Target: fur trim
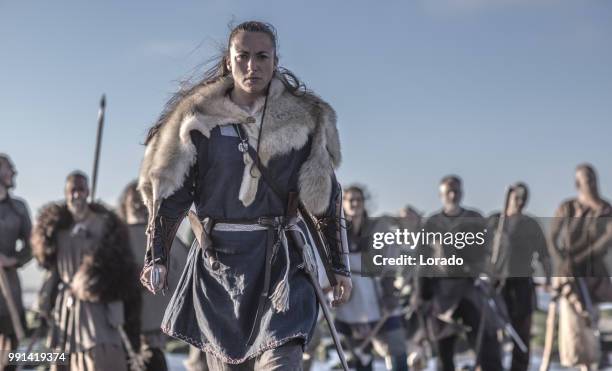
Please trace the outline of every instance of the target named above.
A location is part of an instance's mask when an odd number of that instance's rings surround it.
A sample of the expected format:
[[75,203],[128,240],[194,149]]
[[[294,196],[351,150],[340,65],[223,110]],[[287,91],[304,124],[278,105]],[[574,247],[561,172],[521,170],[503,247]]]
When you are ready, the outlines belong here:
[[56,261],[56,254],[57,250],[55,245],[58,230],[69,228],[72,223],[72,217],[65,204],[53,203],[49,203],[42,208],[39,214],[34,227],[32,231],[31,240],[32,251],[33,255],[41,266],[47,269],[51,269],[54,265]]
[[[217,126],[232,123],[242,123],[252,143],[256,142],[258,133],[256,125],[246,123],[249,117],[248,113],[226,98],[226,93],[233,85],[232,77],[224,77],[210,83],[201,84],[179,100],[159,121],[162,125],[159,131],[151,140],[147,146],[141,167],[138,187],[151,214],[156,202],[160,202],[174,193],[183,183],[190,168],[196,160],[196,149],[191,141],[189,133],[193,130],[200,131],[205,137],[210,137],[210,131]],[[309,211],[315,214],[321,214],[327,209],[331,195],[331,171],[339,165],[341,159],[340,144],[336,127],[336,115],[331,106],[315,95],[309,92],[296,96],[287,91],[279,77],[275,76],[272,81],[265,115],[264,134],[259,145],[261,161],[265,167],[272,158],[288,153],[292,150],[301,148],[308,142],[309,136],[313,137],[312,148],[309,157],[300,170],[299,179],[299,188],[301,200]],[[245,195],[246,200],[253,198]]]

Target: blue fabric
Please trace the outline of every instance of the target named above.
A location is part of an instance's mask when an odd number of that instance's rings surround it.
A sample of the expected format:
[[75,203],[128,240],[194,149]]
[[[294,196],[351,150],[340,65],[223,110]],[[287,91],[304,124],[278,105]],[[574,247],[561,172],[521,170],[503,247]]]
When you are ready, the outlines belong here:
[[[214,272],[197,242],[192,245],[181,279],[164,315],[162,330],[168,334],[191,344],[228,363],[240,363],[263,352],[295,339],[308,341],[316,323],[318,307],[314,290],[301,268],[302,258],[291,241],[289,246],[291,265],[289,278],[290,294],[290,307],[287,313],[275,313],[267,299],[257,337],[251,346],[247,344],[263,285],[266,247],[268,242],[268,231],[240,232],[222,232],[213,230],[211,237],[221,268]],[[281,216],[285,214],[286,200],[282,200],[260,179],[254,203],[244,208],[238,197],[244,167],[243,156],[238,150],[239,137],[222,135],[217,126],[211,131],[210,140],[197,132],[192,132],[192,139],[197,149],[197,160],[182,188],[161,203],[160,216],[172,218],[181,217],[194,202],[199,218],[211,217],[215,219],[250,219],[262,216]],[[271,159],[268,168],[271,175],[285,192],[297,191],[298,171],[310,152],[310,140],[303,148]],[[272,264],[270,293],[281,276],[285,261],[282,249],[278,249]]]
[[[298,266],[302,261],[295,248],[290,248],[291,267],[289,283],[290,287],[290,308],[288,312],[280,314],[273,311],[267,299],[258,335],[251,346],[247,346],[247,339],[252,327],[259,296],[262,291],[266,236],[267,231],[245,232],[220,232],[214,231],[212,235],[221,268],[217,271],[212,270],[196,241],[191,248],[186,267],[167,309],[162,324],[163,332],[187,342],[205,351],[210,352],[229,363],[239,363],[268,349],[274,348],[294,338],[300,338],[306,342],[310,337],[316,321],[318,307],[313,289],[304,273]],[[271,286],[275,285],[282,273],[280,264],[273,264]],[[275,260],[284,259],[283,254],[277,254]]]
[[[205,217],[245,219],[263,216],[281,216],[285,214],[286,199],[280,200],[271,188],[260,178],[255,200],[250,206],[244,207],[238,197],[244,166],[243,154],[238,151],[239,138],[221,135],[220,128],[216,127],[210,131],[210,140],[198,132],[192,131],[191,137],[197,149],[197,159],[182,187],[162,202],[159,214],[166,217],[175,218],[182,216],[194,202],[198,216],[202,219]],[[298,182],[299,170],[309,155],[311,139],[301,150],[293,150],[286,155],[274,157],[269,161],[268,172],[278,186],[287,192],[298,192]]]

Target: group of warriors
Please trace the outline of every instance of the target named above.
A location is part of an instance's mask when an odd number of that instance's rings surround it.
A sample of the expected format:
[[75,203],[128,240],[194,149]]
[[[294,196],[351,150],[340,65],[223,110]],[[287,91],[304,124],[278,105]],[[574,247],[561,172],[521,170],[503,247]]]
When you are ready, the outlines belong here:
[[[345,329],[349,353],[359,344],[353,358],[356,370],[372,370],[372,357],[362,357],[368,343],[384,358],[387,369],[399,370],[427,368],[427,358],[434,356],[437,370],[455,370],[455,348],[458,338],[463,338],[472,352],[473,362],[463,366],[469,369],[496,370],[529,370],[533,315],[537,307],[536,283],[551,296],[546,327],[544,350],[538,369],[549,370],[556,330],[560,360],[562,366],[590,370],[609,365],[598,325],[600,314],[597,304],[612,303],[612,285],[606,262],[607,251],[612,245],[612,206],[600,196],[596,172],[590,164],[583,164],[576,167],[575,182],[578,196],[561,203],[553,218],[535,219],[524,212],[530,194],[527,184],[519,182],[508,187],[502,211],[484,217],[480,212],[462,205],[463,190],[461,177],[453,175],[444,177],[438,186],[443,209],[424,218],[411,207],[404,208],[398,217],[369,217],[363,205],[368,193],[360,186],[350,186],[344,190],[344,209],[349,223],[350,261],[353,274],[353,291],[348,303],[337,310],[338,330]],[[399,254],[442,258],[461,257],[463,265],[426,265],[377,270],[372,267],[373,239],[376,233],[398,230],[436,234],[489,232],[483,246],[468,243],[459,249],[440,240],[410,248],[391,246],[390,258]],[[548,232],[544,232],[543,224],[548,224]]]
[[[599,362],[596,304],[611,300],[612,290],[603,258],[612,239],[612,231],[606,218],[612,216],[612,207],[599,195],[594,168],[584,164],[575,171],[578,197],[560,205],[547,238],[537,221],[523,213],[528,199],[528,187],[520,182],[510,187],[503,210],[489,218],[461,204],[463,189],[459,176],[444,176],[439,186],[443,209],[425,218],[407,207],[399,218],[368,216],[365,190],[358,186],[341,187],[334,174],[341,158],[335,112],[329,104],[307,89],[293,73],[278,66],[276,33],[270,24],[246,21],[231,30],[225,54],[203,79],[175,95],[147,136],[145,154],[138,181],[128,185],[116,211],[91,199],[89,179],[82,171],[71,172],[64,183],[65,199],[42,207],[32,228],[26,204],[11,195],[16,171],[8,156],[0,155],[0,282],[4,288],[0,300],[0,342],[4,353],[17,349],[25,319],[17,270],[33,256],[46,271],[36,308],[47,348],[69,354],[68,361],[51,365],[54,370],[167,370],[164,349],[169,335],[192,346],[187,365],[190,369],[231,370],[297,370],[310,368],[316,344],[330,332],[343,368],[349,363],[356,370],[373,370],[375,350],[384,358],[386,369],[402,370],[423,368],[427,356],[434,355],[439,370],[453,370],[457,338],[465,337],[474,354],[476,369],[502,371],[502,331],[514,341],[511,370],[527,370],[530,358],[531,319],[535,308],[535,287],[531,262],[538,259],[560,309],[559,342],[562,363],[592,369]],[[426,251],[437,258],[459,253],[466,263],[459,267],[412,268],[366,267],[374,233],[401,229],[444,233],[490,231],[487,247],[454,249],[442,244],[406,250],[389,246],[383,251],[390,256]],[[186,215],[195,237],[189,249],[175,237]],[[551,261],[563,270],[554,274]],[[325,319],[328,327],[316,325]]]

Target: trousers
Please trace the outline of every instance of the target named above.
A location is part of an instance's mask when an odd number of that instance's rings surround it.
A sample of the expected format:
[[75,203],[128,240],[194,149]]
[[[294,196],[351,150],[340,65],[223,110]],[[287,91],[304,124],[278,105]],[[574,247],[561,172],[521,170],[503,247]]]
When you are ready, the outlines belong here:
[[[503,369],[501,358],[501,347],[499,343],[494,329],[490,327],[491,321],[485,321],[484,325],[485,327],[481,344],[480,357],[480,366],[483,371],[498,371]],[[467,333],[468,341],[473,349],[475,346],[478,329],[481,324],[480,321],[483,308],[476,306],[468,300],[462,300],[459,304],[455,313],[455,317],[461,318],[463,324],[469,326],[472,330]],[[440,360],[438,364],[438,371],[455,371],[454,356],[454,346],[457,336],[454,335],[437,340],[437,344]]]

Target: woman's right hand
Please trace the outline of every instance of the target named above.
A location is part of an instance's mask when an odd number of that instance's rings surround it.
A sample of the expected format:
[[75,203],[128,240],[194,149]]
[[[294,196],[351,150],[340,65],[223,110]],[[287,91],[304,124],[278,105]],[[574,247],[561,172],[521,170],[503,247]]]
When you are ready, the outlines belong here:
[[152,264],[144,267],[142,271],[140,276],[140,280],[143,286],[148,290],[154,294],[156,294],[166,288],[167,269],[164,265],[160,264]]
[[352,288],[352,283],[351,278],[339,274],[335,274],[335,276],[337,283],[333,288],[333,295],[332,306],[335,307],[339,306],[345,303],[349,300],[351,294]]

